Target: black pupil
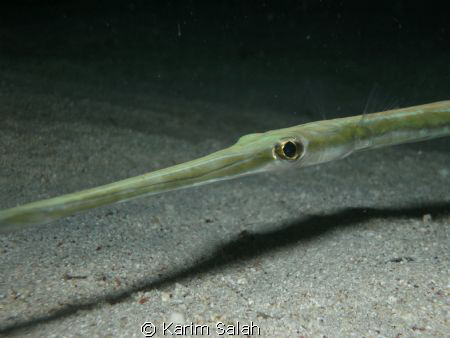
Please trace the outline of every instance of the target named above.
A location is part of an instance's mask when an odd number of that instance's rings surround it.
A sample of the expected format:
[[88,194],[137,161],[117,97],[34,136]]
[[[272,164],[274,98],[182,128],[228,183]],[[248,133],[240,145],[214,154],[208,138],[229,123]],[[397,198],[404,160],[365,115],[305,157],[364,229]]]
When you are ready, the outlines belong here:
[[289,141],[290,142],[286,142],[283,147],[283,151],[286,156],[290,158],[290,157],[294,157],[296,154],[297,148],[295,144],[293,142]]

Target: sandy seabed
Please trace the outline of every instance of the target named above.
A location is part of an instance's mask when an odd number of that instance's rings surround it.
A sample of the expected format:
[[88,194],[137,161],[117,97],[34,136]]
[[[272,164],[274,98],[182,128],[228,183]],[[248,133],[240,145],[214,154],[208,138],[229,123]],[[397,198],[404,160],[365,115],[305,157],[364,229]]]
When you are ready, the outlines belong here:
[[[108,206],[0,237],[0,331],[10,336],[142,336],[141,325],[151,321],[161,336],[163,325],[205,325],[213,330],[219,322],[230,326],[256,324],[264,336],[409,336],[417,334],[443,337],[449,333],[448,312],[450,201],[450,165],[449,138],[437,140],[360,153],[336,162],[300,170],[267,173]],[[116,70],[111,79],[99,80],[94,70],[66,60],[51,60],[43,63],[2,60],[0,88],[0,209],[119,180],[198,157],[230,145],[243,135],[302,123],[320,117],[323,108],[333,107],[326,117],[360,114],[367,99],[357,95],[359,86],[344,78],[334,83],[332,78],[292,81],[292,93],[280,89],[290,86],[258,80],[259,85],[243,88],[229,86],[221,69],[221,83],[213,82],[195,90],[186,83],[148,82],[137,79],[127,83]],[[309,102],[305,93],[276,111],[277,100],[266,93],[291,94],[297,90],[317,93]],[[323,101],[316,89],[337,94]],[[426,103],[405,100],[404,104]],[[155,68],[154,74],[167,74]]]

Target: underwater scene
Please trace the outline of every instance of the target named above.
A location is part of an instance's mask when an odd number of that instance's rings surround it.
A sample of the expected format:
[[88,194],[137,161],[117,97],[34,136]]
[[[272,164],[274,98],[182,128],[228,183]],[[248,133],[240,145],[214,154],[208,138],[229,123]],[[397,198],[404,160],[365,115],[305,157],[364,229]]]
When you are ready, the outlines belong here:
[[450,228],[450,29],[447,8],[416,1],[261,1],[23,0],[0,3],[0,337],[152,337],[175,336],[379,337],[446,336],[450,330],[448,319]]

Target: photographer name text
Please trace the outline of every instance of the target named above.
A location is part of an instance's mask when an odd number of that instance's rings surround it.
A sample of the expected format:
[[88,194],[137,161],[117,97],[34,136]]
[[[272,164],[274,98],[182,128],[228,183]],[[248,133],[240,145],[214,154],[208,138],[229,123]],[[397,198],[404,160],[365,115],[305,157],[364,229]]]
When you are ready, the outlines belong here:
[[196,324],[192,322],[188,324],[181,324],[170,322],[163,322],[157,327],[150,322],[144,323],[141,327],[141,331],[145,337],[152,337],[157,331],[159,335],[168,336],[208,336],[214,333],[220,336],[252,335],[260,335],[260,327],[252,321],[248,323],[243,323],[239,321],[236,321],[231,324],[229,323],[218,322],[214,325],[202,324]]

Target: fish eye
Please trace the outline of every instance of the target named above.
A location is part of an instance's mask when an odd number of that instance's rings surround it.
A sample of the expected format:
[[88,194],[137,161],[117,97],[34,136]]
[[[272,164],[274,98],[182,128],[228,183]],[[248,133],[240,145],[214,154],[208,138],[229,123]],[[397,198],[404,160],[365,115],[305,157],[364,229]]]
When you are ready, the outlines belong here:
[[285,143],[282,148],[283,150],[284,155],[289,158],[291,158],[295,156],[297,152],[297,148],[294,142],[289,141]]
[[294,139],[289,139],[280,142],[275,146],[274,150],[277,156],[282,159],[291,160],[295,160],[299,158],[302,154],[303,152],[303,147],[301,143]]

